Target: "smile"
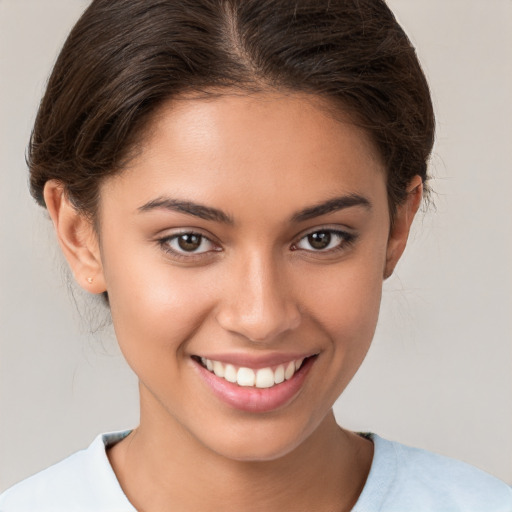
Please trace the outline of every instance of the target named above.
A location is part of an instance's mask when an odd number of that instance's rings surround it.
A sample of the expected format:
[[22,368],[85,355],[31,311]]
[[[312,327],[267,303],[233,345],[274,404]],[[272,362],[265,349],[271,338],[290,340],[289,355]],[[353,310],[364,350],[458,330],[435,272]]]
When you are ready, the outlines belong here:
[[289,404],[300,394],[308,374],[317,360],[318,354],[306,355],[297,354],[287,359],[281,355],[265,357],[253,358],[228,354],[220,360],[194,355],[192,357],[199,376],[206,386],[216,397],[229,406],[239,410],[254,413],[264,413],[276,410]]
[[267,367],[256,369],[241,366],[241,367],[201,357],[200,360],[202,366],[218,377],[242,387],[271,388],[286,381],[291,379],[294,375],[302,366],[304,358],[290,361],[287,363],[278,365],[274,367]]

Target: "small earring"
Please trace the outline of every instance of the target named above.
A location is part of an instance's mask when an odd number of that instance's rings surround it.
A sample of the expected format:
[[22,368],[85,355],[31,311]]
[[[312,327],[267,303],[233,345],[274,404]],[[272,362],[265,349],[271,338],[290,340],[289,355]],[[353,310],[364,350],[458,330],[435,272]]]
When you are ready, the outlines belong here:
[[87,280],[89,284],[92,284],[93,283],[93,279],[92,277],[88,277]]

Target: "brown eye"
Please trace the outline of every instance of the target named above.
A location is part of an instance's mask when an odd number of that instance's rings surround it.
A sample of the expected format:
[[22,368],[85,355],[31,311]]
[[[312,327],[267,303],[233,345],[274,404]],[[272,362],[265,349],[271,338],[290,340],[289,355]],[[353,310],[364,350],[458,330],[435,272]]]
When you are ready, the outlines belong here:
[[217,246],[205,236],[198,233],[190,232],[183,232],[160,240],[159,244],[163,247],[165,251],[177,255],[185,256],[188,255],[201,255],[209,252],[218,250]]
[[304,236],[294,245],[294,250],[298,249],[313,252],[330,252],[337,249],[341,249],[355,241],[356,235],[345,231],[329,229],[323,229],[308,234]]
[[178,246],[184,251],[189,252],[193,252],[197,250],[201,246],[202,238],[204,238],[200,235],[192,233],[186,233],[188,234],[179,235],[177,239]]
[[308,242],[312,248],[319,250],[326,249],[330,245],[331,239],[331,233],[326,231],[320,231],[311,234],[307,236]]

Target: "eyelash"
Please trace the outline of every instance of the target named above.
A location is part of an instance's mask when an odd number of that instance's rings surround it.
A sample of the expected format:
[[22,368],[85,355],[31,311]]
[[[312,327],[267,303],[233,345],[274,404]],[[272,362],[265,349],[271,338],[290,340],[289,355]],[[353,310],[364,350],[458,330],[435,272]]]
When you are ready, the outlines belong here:
[[[157,240],[160,247],[167,253],[171,255],[176,259],[180,259],[188,261],[193,261],[200,258],[203,258],[211,252],[220,252],[222,249],[206,236],[204,234],[191,230],[189,231],[183,231]],[[315,255],[333,254],[345,250],[356,241],[357,235],[346,231],[330,228],[324,228],[322,229],[316,229],[301,236],[297,241],[292,244],[291,249],[293,251],[301,250],[297,245],[302,241],[313,235],[317,235],[321,233],[327,234],[331,237],[335,236],[339,238],[338,244],[334,247],[326,249],[302,249]],[[195,236],[200,238],[200,248],[205,240],[215,248],[205,251],[197,252],[173,249],[170,245],[173,241],[178,241],[180,237],[187,236]]]
[[[174,258],[189,261],[193,261],[200,258],[204,258],[209,252],[219,252],[221,249],[209,238],[203,234],[192,230],[187,231],[183,231],[157,240],[158,243],[163,250]],[[215,248],[213,249],[201,252],[194,252],[192,251],[188,252],[184,250],[180,251],[172,248],[170,245],[173,241],[178,241],[180,237],[187,236],[195,236],[200,238],[200,248],[205,240]]]
[[[324,234],[328,234],[331,239],[333,236],[339,238],[339,242],[333,247],[326,249],[316,249],[318,250],[310,249],[303,249],[315,255],[322,255],[327,254],[331,255],[340,251],[345,250],[355,242],[357,238],[356,234],[337,229],[329,228],[318,228],[301,236],[297,242],[292,245],[292,250],[301,250],[297,246],[302,241],[313,235]],[[331,242],[330,238],[329,242]]]

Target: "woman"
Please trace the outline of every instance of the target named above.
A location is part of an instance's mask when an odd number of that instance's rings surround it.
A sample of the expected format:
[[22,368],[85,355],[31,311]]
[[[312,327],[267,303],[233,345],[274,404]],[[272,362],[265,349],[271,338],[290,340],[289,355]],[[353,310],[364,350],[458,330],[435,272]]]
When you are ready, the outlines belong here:
[[406,245],[409,228],[422,199],[435,125],[428,88],[410,43],[383,2],[253,1],[102,1],[94,1],[73,30],[58,59],[36,121],[29,156],[32,193],[38,202],[49,209],[63,252],[79,285],[91,293],[102,294],[108,303],[121,350],[140,381],[141,423],[134,431],[101,436],[86,450],[7,491],[0,500],[0,510],[475,510],[510,510],[512,494],[506,485],[466,465],[368,435],[355,434],[336,425],[331,406],[355,374],[369,347],[377,320],[383,279],[390,276]]

